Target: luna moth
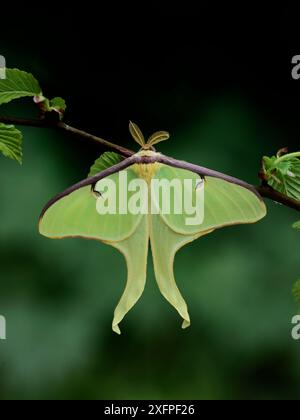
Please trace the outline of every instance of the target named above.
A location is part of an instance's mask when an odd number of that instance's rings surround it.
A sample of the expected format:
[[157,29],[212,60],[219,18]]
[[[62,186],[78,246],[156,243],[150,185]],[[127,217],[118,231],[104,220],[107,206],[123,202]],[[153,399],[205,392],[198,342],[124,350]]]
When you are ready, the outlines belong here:
[[[225,174],[163,155],[154,149],[154,145],[169,138],[167,132],[156,132],[146,142],[143,135],[137,125],[130,123],[130,132],[141,148],[137,153],[126,157],[121,155],[116,163],[70,187],[49,201],[44,208],[40,217],[39,230],[42,235],[51,238],[79,237],[98,240],[119,250],[125,257],[128,271],[125,290],[115,310],[112,325],[113,331],[120,334],[119,324],[141,296],[145,287],[148,251],[151,246],[156,281],[163,296],[177,311],[183,320],[182,329],[190,326],[190,318],[187,305],[176,284],[173,271],[174,258],[178,250],[187,244],[222,227],[240,224],[256,223],[266,215],[266,207],[261,197],[253,186],[243,181]],[[184,208],[181,213],[173,210],[168,214],[158,213],[134,214],[118,211],[113,214],[98,214],[97,205],[102,200],[101,181],[106,180],[114,182],[118,198],[122,195],[119,177],[126,172],[127,179],[134,181],[145,180],[148,184],[154,180],[178,180],[183,184],[188,178],[196,182],[191,191],[192,199],[195,203],[200,185],[205,186],[204,216],[201,225],[185,224],[188,215]],[[127,200],[133,199],[134,192],[130,191]],[[148,200],[152,199],[150,189]]]

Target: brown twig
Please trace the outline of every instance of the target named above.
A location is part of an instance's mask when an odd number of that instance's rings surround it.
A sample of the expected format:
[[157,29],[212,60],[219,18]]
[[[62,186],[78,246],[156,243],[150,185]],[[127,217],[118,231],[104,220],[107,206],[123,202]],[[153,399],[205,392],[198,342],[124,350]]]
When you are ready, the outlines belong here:
[[300,211],[300,201],[296,200],[285,195],[275,190],[268,186],[260,186],[256,187],[257,192],[264,198],[267,198],[291,208],[296,209],[294,210]]
[[83,138],[97,143],[110,150],[113,150],[125,157],[133,156],[134,152],[128,149],[103,139],[99,137],[73,127],[63,122],[57,121],[53,121],[45,119],[28,119],[18,118],[12,117],[0,116],[0,121],[1,123],[42,128],[52,128],[68,132],[75,136]]
[[[61,121],[53,121],[45,119],[29,119],[1,116],[0,117],[0,121],[1,123],[42,128],[52,128],[68,132],[75,136],[90,140],[97,143],[106,148],[117,152],[123,156],[128,157],[135,155],[133,151],[91,134],[73,127]],[[276,202],[299,211],[300,211],[300,202],[276,191],[268,186],[260,186],[254,187],[253,188],[264,198],[270,199]],[[171,158],[167,158],[169,159],[174,160]]]

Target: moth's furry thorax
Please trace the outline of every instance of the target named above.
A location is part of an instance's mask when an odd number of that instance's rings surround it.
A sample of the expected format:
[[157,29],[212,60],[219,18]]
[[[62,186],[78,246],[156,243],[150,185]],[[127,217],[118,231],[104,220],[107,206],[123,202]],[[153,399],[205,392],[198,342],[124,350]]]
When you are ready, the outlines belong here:
[[[159,168],[160,168],[161,164],[157,162],[153,162],[155,163],[147,163],[135,164],[133,167],[134,170],[139,177],[146,180],[149,184],[151,180],[155,175]],[[143,156],[153,157],[159,154],[159,153],[149,150],[142,150],[136,154],[138,155],[136,156],[145,157]]]

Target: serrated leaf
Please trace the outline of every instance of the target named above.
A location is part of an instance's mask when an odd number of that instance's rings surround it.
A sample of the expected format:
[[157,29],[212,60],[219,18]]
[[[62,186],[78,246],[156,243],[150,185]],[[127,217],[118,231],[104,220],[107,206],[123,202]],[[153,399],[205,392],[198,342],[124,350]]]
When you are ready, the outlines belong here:
[[51,111],[55,111],[59,113],[62,118],[67,108],[66,102],[63,98],[59,97],[56,97],[49,101],[49,110]]
[[296,200],[300,201],[300,159],[294,157],[295,153],[290,155],[284,155],[279,158],[274,156],[270,158],[264,156],[263,163],[263,167],[264,177],[270,187],[279,192],[287,196]]
[[65,111],[67,107],[66,102],[63,98],[59,97],[56,97],[51,100],[50,101],[50,107],[54,109],[56,109],[60,111]]
[[143,135],[139,127],[134,123],[130,121],[129,124],[129,129],[131,134],[134,139],[139,145],[143,147],[145,144],[145,140]]
[[16,69],[6,69],[6,78],[1,80],[0,81],[0,104],[8,103],[13,100],[24,97],[33,97],[41,94],[41,89],[37,80],[33,76],[32,74]]
[[106,152],[99,157],[95,162],[93,166],[91,167],[90,172],[88,176],[90,177],[95,175],[110,167],[115,165],[123,160],[123,158],[118,154],[114,152]]
[[5,156],[9,158],[18,161],[21,165],[22,161],[22,133],[12,125],[7,125],[0,123],[0,152]]
[[297,303],[300,303],[300,280],[298,280],[293,287],[293,290],[292,291],[294,296]]
[[300,229],[300,221],[297,222],[293,224],[293,228],[298,229]]

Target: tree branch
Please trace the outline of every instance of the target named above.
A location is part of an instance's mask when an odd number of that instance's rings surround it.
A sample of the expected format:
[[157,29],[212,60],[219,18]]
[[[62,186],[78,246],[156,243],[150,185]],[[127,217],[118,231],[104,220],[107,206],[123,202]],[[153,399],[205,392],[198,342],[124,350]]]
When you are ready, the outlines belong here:
[[285,195],[275,190],[268,186],[257,186],[259,187],[255,187],[257,191],[262,197],[270,199],[278,203],[282,204],[295,210],[300,211],[300,201],[296,200]]
[[[10,117],[4,116],[0,116],[0,123],[10,124],[42,128],[52,128],[71,133],[72,135],[86,139],[95,142],[108,149],[115,151],[125,157],[131,157],[135,152],[131,150],[115,144],[99,137],[78,129],[60,121],[53,121],[45,119],[29,119]],[[264,198],[267,198],[291,208],[300,211],[300,202],[272,189],[271,187],[263,185],[263,186],[252,187]]]
[[53,121],[45,119],[28,119],[18,118],[12,117],[0,116],[0,123],[11,124],[17,125],[34,127],[41,128],[52,128],[68,132],[75,136],[83,138],[97,143],[110,150],[114,150],[123,156],[126,157],[132,156],[135,152],[106,140],[66,124],[66,123],[59,121]]
[[48,127],[48,126],[44,120],[40,119],[29,119],[10,117],[4,116],[0,116],[0,123],[10,124],[26,126],[37,127]]

